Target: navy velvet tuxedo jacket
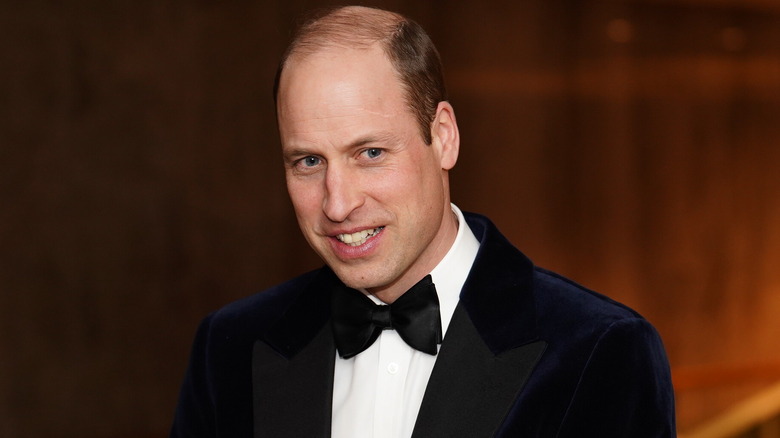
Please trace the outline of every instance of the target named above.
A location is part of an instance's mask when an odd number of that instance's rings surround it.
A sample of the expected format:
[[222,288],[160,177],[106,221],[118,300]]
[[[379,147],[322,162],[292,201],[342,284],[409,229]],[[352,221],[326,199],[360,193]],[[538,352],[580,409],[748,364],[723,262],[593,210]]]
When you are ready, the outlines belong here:
[[[467,213],[467,221],[481,245],[442,345],[422,402],[413,436],[417,438],[490,437],[632,437],[675,437],[674,402],[668,362],[660,338],[652,326],[636,312],[553,273],[537,268],[504,238],[487,218]],[[199,327],[179,400],[171,436],[240,438],[259,437],[329,437],[334,363],[336,352],[330,326],[330,291],[338,278],[326,267],[229,305],[206,318]]]

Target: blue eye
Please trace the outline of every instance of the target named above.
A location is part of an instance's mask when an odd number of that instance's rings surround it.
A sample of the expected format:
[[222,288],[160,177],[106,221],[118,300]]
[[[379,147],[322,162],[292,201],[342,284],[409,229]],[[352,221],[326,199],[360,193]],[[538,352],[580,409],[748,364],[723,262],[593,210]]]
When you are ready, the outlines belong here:
[[304,166],[308,167],[312,167],[317,165],[320,163],[320,159],[318,157],[312,156],[307,156],[302,159],[301,162]]
[[375,159],[373,158],[377,158],[383,153],[382,149],[376,148],[370,148],[365,151],[366,155],[370,158]]

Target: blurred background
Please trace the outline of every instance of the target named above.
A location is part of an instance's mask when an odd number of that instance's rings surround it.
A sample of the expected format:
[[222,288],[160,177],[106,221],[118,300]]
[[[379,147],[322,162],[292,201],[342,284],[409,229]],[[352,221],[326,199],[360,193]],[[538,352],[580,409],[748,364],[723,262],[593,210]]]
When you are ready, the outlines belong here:
[[[298,15],[333,1],[234,1],[80,0],[68,1],[0,1],[0,437],[41,437],[118,438],[167,436],[196,323],[211,310],[319,265],[299,233],[284,185],[271,93],[276,64]],[[452,176],[454,201],[464,210],[484,213],[538,265],[553,269],[639,310],[658,328],[665,342],[674,372],[680,432],[694,430],[780,380],[780,2],[773,0],[643,0],[413,1],[362,1],[406,13],[427,28],[439,48],[462,135],[462,156]]]

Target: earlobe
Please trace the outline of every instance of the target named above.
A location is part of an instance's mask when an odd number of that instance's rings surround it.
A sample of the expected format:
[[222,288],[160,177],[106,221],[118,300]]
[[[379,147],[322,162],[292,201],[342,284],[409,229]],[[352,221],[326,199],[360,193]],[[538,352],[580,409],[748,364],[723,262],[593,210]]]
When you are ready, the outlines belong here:
[[432,133],[433,146],[439,148],[442,169],[447,170],[452,169],[457,161],[459,150],[459,132],[453,107],[447,101],[438,103],[436,116],[431,127]]

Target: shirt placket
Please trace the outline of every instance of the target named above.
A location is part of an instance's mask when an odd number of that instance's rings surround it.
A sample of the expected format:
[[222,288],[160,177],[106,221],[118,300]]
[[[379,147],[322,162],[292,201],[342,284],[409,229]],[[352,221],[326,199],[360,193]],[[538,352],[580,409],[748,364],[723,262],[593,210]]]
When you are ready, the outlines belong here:
[[410,359],[409,348],[395,331],[385,330],[378,340],[380,349],[377,367],[376,398],[374,418],[374,438],[396,438],[399,432],[403,413],[403,397]]

